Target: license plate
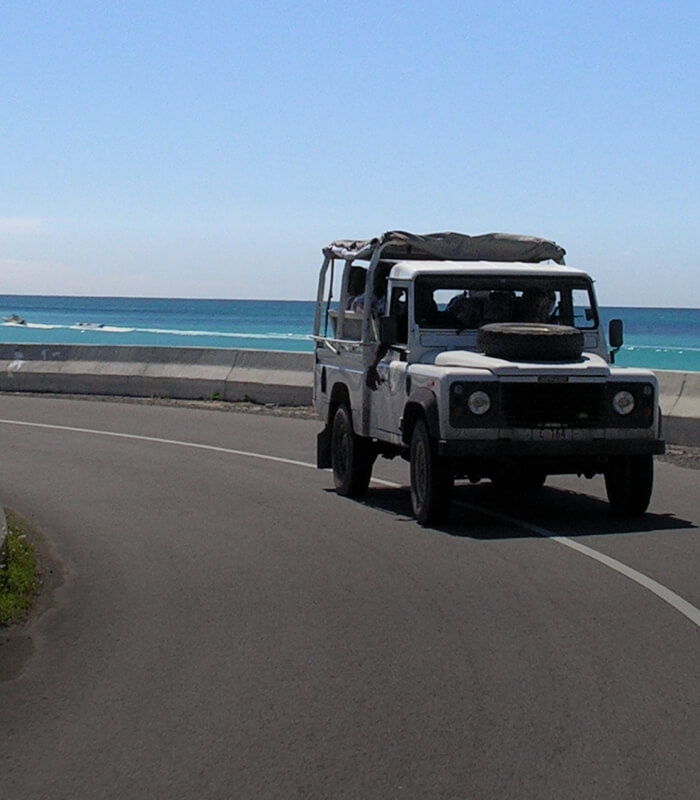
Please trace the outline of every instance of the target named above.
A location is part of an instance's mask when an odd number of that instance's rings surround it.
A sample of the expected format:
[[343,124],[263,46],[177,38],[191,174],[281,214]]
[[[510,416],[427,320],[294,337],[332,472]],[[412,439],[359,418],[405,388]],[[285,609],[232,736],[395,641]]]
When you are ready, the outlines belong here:
[[533,441],[563,441],[572,439],[572,432],[570,429],[560,428],[549,428],[545,429],[533,429]]

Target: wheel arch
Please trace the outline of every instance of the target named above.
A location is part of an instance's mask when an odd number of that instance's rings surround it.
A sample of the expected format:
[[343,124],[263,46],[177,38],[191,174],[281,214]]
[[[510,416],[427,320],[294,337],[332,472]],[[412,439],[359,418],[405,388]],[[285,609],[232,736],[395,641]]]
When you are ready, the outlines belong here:
[[402,440],[406,445],[410,443],[412,432],[417,420],[421,417],[425,419],[431,436],[436,439],[440,439],[439,412],[437,399],[434,393],[425,388],[420,388],[409,398],[404,409],[401,428]]
[[336,381],[333,386],[331,392],[328,410],[327,425],[331,425],[337,408],[342,404],[346,404],[352,415],[352,410],[350,402],[350,395],[347,385],[341,381]]

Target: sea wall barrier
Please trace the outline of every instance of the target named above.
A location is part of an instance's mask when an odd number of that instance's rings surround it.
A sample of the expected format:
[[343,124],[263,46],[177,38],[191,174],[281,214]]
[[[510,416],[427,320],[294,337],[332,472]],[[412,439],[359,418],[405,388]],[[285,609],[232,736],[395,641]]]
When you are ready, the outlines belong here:
[[663,436],[669,444],[700,446],[700,372],[684,372],[656,371],[655,373],[659,381],[660,391],[660,402],[663,418]]
[[[24,345],[0,344],[0,391],[69,394],[91,394],[184,399],[219,399],[232,402],[245,400],[284,405],[311,405],[314,354],[277,351],[229,349],[64,345]],[[658,371],[661,407],[664,417],[664,438],[672,444],[700,446],[700,373]]]
[[70,345],[62,346],[30,345],[16,346],[0,344],[0,391],[115,395],[141,397],[161,397],[183,399],[215,399],[289,405],[310,405],[314,354],[276,351],[187,348]]

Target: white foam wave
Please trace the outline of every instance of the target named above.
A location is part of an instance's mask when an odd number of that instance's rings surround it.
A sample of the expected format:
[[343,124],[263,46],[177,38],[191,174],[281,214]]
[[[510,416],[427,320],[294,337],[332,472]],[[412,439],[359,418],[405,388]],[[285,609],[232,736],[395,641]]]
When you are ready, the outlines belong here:
[[223,338],[250,339],[287,339],[301,341],[305,341],[309,339],[311,335],[282,332],[253,333],[249,332],[232,332],[193,330],[161,329],[147,329],[134,329],[139,332],[161,335],[189,336],[194,337],[201,336]]
[[700,352],[700,348],[691,346],[676,346],[654,345],[624,345],[623,350],[632,352],[638,350],[651,351],[659,353],[675,353],[682,354],[685,352],[692,352],[690,353]]
[[63,327],[71,330],[99,332],[116,333],[130,333],[139,329],[128,327],[124,327],[101,325],[87,325],[75,324],[77,325],[63,326],[55,326],[58,327]]
[[2,325],[17,328],[24,328],[47,329],[51,329],[63,327],[64,326],[60,326],[38,323],[24,323],[8,322],[4,322]]
[[262,333],[218,331],[148,328],[125,327],[106,325],[82,325],[77,323],[72,325],[33,323],[27,323],[22,325],[12,322],[2,322],[3,326],[18,328],[53,330],[70,330],[82,332],[114,334],[142,333],[156,335],[166,335],[188,337],[206,337],[260,340],[276,340],[283,339],[293,341],[306,341],[310,338],[310,334],[298,334],[286,332],[268,332]]

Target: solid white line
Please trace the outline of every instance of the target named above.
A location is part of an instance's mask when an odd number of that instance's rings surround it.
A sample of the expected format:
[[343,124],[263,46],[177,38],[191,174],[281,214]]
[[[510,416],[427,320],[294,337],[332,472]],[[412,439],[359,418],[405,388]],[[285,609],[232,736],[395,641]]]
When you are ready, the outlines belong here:
[[81,433],[108,437],[151,442],[218,452],[243,456],[315,469],[315,465],[305,462],[279,457],[217,446],[171,439],[149,436],[92,429],[43,423],[38,423],[4,419],[0,419],[0,424],[4,424]]
[[[596,561],[641,586],[675,609],[700,628],[700,610],[680,596],[658,582],[617,560],[567,537],[561,536],[544,528],[500,512],[494,511],[468,503],[460,502],[461,505],[477,512],[522,528],[564,546]],[[149,436],[43,423],[39,423],[5,419],[0,419],[1,424],[80,433],[109,437],[150,442],[230,454],[312,469],[317,469],[314,464],[286,458],[217,446]],[[374,483],[394,488],[401,488],[401,484],[391,481],[373,478]]]
[[489,510],[472,504],[461,503],[471,509],[530,531],[542,537],[569,548],[598,562],[640,585],[677,610],[700,628],[700,610],[680,596],[651,578],[619,561],[568,537],[561,536],[544,528],[499,512]]

